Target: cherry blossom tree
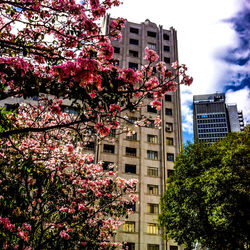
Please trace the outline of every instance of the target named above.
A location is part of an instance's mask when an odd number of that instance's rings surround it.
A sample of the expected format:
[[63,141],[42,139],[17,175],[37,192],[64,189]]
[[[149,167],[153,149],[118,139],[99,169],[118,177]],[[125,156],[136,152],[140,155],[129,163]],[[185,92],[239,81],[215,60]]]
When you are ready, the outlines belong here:
[[[137,198],[134,192],[136,180],[125,180],[120,178],[112,170],[103,172],[102,163],[93,164],[93,155],[84,153],[84,146],[77,133],[67,128],[60,128],[45,132],[31,133],[25,135],[21,134],[0,140],[0,222],[0,247],[6,249],[76,249],[103,249],[115,247],[119,243],[114,243],[111,238],[121,223],[120,218],[132,212],[130,208]],[[14,127],[25,128],[34,123],[39,127],[45,124],[52,126],[58,118],[70,122],[71,118],[69,114],[65,113],[58,114],[45,105],[35,106],[23,103],[19,109],[18,114],[7,114]]]

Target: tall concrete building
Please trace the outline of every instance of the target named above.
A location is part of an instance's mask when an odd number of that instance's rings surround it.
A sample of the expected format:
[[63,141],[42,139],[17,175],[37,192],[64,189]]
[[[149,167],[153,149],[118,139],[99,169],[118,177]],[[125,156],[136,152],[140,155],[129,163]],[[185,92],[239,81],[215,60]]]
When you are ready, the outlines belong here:
[[[172,92],[167,94],[162,102],[162,110],[158,111],[149,105],[152,100],[148,99],[145,102],[145,107],[135,112],[125,112],[130,121],[135,121],[144,116],[153,120],[156,116],[160,116],[162,123],[161,129],[155,128],[153,124],[149,127],[135,127],[135,132],[131,137],[124,134],[116,135],[112,144],[107,141],[102,142],[97,151],[98,160],[103,160],[107,166],[111,162],[117,164],[118,168],[118,174],[125,179],[131,178],[135,178],[139,180],[136,190],[139,198],[136,204],[133,208],[134,214],[128,217],[115,239],[121,242],[127,242],[128,250],[179,250],[183,248],[172,241],[167,242],[162,239],[162,234],[161,230],[157,225],[157,218],[160,211],[159,202],[165,190],[166,184],[166,180],[173,171],[173,162],[181,147],[182,141],[181,114],[180,103],[180,91],[178,87],[177,92]],[[126,67],[137,69],[148,62],[143,59],[145,46],[158,52],[161,61],[165,61],[169,68],[171,63],[178,60],[177,43],[177,35],[174,27],[167,30],[148,20],[139,24],[137,23],[128,22],[122,32],[122,42],[112,41],[114,49],[114,56],[119,62],[119,67]],[[107,34],[111,20],[110,16],[106,16],[103,25],[104,34]]]
[[226,104],[226,99],[224,93],[213,93],[215,94],[197,95],[193,96],[193,121],[194,137],[202,141],[213,142],[219,139],[226,137],[228,132],[236,132],[244,130],[244,125],[242,112],[237,112],[237,104]]

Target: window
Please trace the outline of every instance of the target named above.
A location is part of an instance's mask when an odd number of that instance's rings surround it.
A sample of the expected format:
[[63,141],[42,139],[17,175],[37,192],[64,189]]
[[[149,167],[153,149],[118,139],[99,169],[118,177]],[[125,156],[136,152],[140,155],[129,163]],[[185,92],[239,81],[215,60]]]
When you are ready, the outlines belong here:
[[136,157],[136,148],[134,148],[126,147],[126,155],[128,156],[132,156]]
[[102,165],[103,170],[106,171],[110,169],[111,170],[114,168],[110,166],[114,164],[114,162],[112,162],[104,161]]
[[173,146],[174,145],[174,141],[173,138],[169,137],[167,137],[166,140],[166,144],[170,146]]
[[157,151],[147,150],[147,158],[153,160],[158,160],[158,152]]
[[173,130],[173,123],[166,123],[166,132],[172,132]]
[[123,226],[123,232],[129,232],[127,233],[135,232],[135,222],[128,221],[124,223]]
[[120,63],[118,59],[114,59],[113,65],[115,66],[119,66]]
[[135,133],[130,136],[126,136],[126,139],[132,141],[136,141],[137,139],[137,133]]
[[130,33],[139,34],[139,29],[132,27],[130,27]]
[[125,165],[125,173],[129,173],[136,174],[136,165],[126,164]]
[[172,95],[170,95],[166,94],[165,97],[165,101],[170,102],[172,101]]
[[159,212],[159,205],[157,204],[148,203],[147,206],[147,213],[154,214],[158,214]]
[[175,170],[168,169],[167,172],[167,178],[171,177],[172,175],[173,177],[174,171]]
[[123,249],[130,250],[135,250],[135,243],[131,242],[125,242],[127,243],[122,246],[124,246]]
[[158,136],[156,135],[147,135],[147,142],[152,143],[158,143]]
[[159,186],[155,185],[148,184],[147,187],[147,191],[149,195],[158,195],[158,187]]
[[85,149],[88,150],[94,150],[95,146],[95,143],[93,142],[87,142],[86,146],[85,144]]
[[139,119],[136,117],[128,117],[129,122],[134,123]]
[[164,51],[169,52],[170,51],[170,47],[168,46],[164,46]]
[[129,62],[129,63],[128,67],[134,70],[137,70],[138,68],[138,64],[137,63]]
[[159,248],[160,250],[159,245],[155,244],[148,244],[147,246],[147,250],[159,250]]
[[156,49],[156,44],[152,43],[148,43],[147,46],[149,49],[154,50]]
[[172,109],[168,108],[165,109],[165,114],[169,116],[172,116]]
[[170,245],[170,250],[178,250],[178,246],[176,246]]
[[30,97],[27,99],[31,100],[38,101],[39,97],[36,95]]
[[108,153],[110,153],[114,154],[115,152],[115,146],[113,145],[104,144],[103,147],[103,152]]
[[150,120],[149,118],[147,125],[148,124],[149,129],[150,128],[154,128],[155,127],[154,120]]
[[168,57],[164,57],[164,62],[168,64],[170,64],[170,58]]
[[156,108],[151,106],[152,105],[147,105],[147,112],[153,113],[157,113],[157,109]]
[[167,161],[171,161],[174,162],[174,154],[170,153],[167,153]]
[[152,223],[148,223],[147,226],[147,232],[148,234],[152,234],[157,235],[158,233],[158,228],[157,224]]
[[132,45],[139,45],[139,40],[135,39],[130,39],[129,43]]
[[138,51],[130,50],[129,51],[129,56],[134,57],[138,57]]
[[[134,213],[136,210],[136,203],[130,204],[132,203],[126,204],[126,202],[124,206],[128,209],[131,209]],[[136,188],[135,189],[136,191]]]
[[154,37],[155,38],[157,34],[155,33],[157,32],[148,31],[147,34],[147,36],[152,37]]
[[169,35],[165,34],[163,34],[163,39],[165,40],[169,40]]
[[114,47],[114,53],[120,54],[120,48],[118,47]]
[[78,114],[76,110],[72,107],[63,105],[61,105],[61,110],[66,113],[68,114],[72,114],[77,115]]
[[157,177],[158,175],[158,168],[154,167],[148,167],[147,171],[147,175],[150,176]]

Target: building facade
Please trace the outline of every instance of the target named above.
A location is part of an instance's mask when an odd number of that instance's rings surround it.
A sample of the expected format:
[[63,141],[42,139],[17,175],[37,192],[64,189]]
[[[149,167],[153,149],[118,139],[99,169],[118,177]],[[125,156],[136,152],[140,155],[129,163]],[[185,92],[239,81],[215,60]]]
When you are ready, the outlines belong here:
[[237,104],[226,104],[226,99],[224,93],[213,93],[215,94],[197,95],[193,96],[193,121],[194,137],[202,141],[214,142],[222,138],[226,137],[228,132],[236,132],[244,130],[244,125],[242,112],[237,112]]
[[[131,121],[135,121],[144,116],[153,120],[156,116],[160,116],[162,123],[161,129],[155,128],[153,124],[149,127],[135,127],[133,136],[128,136],[121,134],[115,136],[113,144],[103,141],[97,149],[97,155],[99,160],[103,160],[104,164],[115,163],[118,167],[118,174],[125,179],[132,178],[138,179],[138,183],[136,189],[138,196],[138,200],[133,208],[134,214],[128,217],[116,237],[116,241],[127,242],[128,250],[179,250],[183,248],[172,241],[167,242],[163,240],[161,230],[157,225],[157,220],[160,209],[159,205],[160,199],[164,192],[166,185],[166,180],[173,171],[173,163],[176,156],[179,152],[182,144],[181,111],[180,106],[180,91],[178,87],[177,92],[171,92],[167,94],[162,102],[162,110],[158,111],[151,107],[150,102],[153,100],[148,99],[144,102],[145,106],[136,112],[123,112]],[[114,56],[119,62],[119,67],[138,69],[147,62],[143,60],[144,54],[144,49],[147,47],[156,51],[159,56],[159,60],[164,61],[170,69],[171,63],[178,60],[177,45],[177,36],[176,31],[172,28],[166,30],[147,20],[140,24],[128,22],[122,32],[122,42],[111,41],[114,48]],[[106,15],[103,25],[104,34],[108,34],[109,25],[112,19]]]

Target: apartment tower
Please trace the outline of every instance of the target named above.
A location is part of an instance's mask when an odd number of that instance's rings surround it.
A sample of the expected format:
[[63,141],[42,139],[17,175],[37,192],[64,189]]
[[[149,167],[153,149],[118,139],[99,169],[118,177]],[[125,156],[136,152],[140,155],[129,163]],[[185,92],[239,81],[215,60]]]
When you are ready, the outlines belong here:
[[[180,91],[178,86],[177,91],[168,93],[162,101],[162,108],[160,112],[150,106],[152,99],[148,98],[145,102],[145,107],[135,112],[124,112],[131,122],[139,119],[143,116],[153,120],[156,116],[160,116],[162,123],[161,128],[155,128],[153,123],[148,127],[133,127],[135,132],[131,137],[124,134],[114,135],[114,144],[104,140],[97,149],[96,153],[99,160],[103,160],[106,166],[110,163],[115,163],[118,167],[118,174],[125,179],[134,178],[138,179],[138,183],[136,189],[138,196],[138,200],[133,208],[134,214],[128,217],[116,236],[116,240],[122,242],[127,242],[127,246],[129,250],[177,250],[182,248],[172,241],[167,242],[162,239],[162,231],[157,225],[157,218],[160,211],[159,204],[160,198],[163,194],[166,187],[166,179],[170,176],[173,171],[173,162],[181,147],[182,141],[181,114],[180,103]],[[138,69],[147,62],[143,59],[144,55],[144,49],[147,47],[156,51],[159,56],[159,60],[164,61],[170,69],[171,63],[178,60],[177,43],[177,35],[174,27],[167,30],[147,20],[141,23],[126,22],[126,26],[122,31],[122,41],[111,41],[114,48],[114,56],[118,61],[121,68],[126,67]],[[108,14],[103,21],[103,33],[108,34],[109,26],[112,19]]]

